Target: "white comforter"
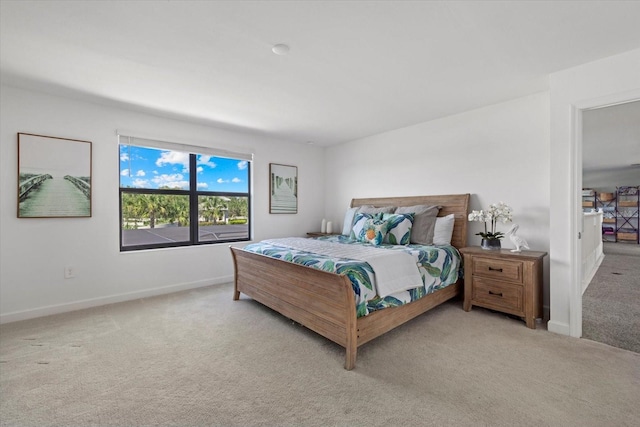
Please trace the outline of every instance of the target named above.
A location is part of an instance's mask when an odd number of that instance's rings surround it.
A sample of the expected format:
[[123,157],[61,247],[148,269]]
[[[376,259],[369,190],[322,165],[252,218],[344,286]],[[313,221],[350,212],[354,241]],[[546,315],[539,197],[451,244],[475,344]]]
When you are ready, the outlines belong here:
[[417,265],[418,260],[412,255],[404,252],[366,246],[346,245],[319,240],[292,237],[285,238],[265,240],[266,243],[278,246],[283,246],[298,250],[336,257],[359,260],[366,262],[371,266],[375,274],[375,283],[377,294],[382,298],[397,292],[403,291],[423,286],[422,278]]

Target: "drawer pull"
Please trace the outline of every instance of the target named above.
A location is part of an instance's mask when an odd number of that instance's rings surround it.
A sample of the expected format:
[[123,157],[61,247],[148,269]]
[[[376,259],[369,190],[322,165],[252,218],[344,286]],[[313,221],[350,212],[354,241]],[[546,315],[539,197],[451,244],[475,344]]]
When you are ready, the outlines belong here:
[[492,271],[503,272],[503,269],[502,268],[498,268],[488,267],[489,271]]
[[492,295],[498,296],[501,297],[503,296],[503,293],[501,292],[494,292],[490,290],[489,289],[489,294]]

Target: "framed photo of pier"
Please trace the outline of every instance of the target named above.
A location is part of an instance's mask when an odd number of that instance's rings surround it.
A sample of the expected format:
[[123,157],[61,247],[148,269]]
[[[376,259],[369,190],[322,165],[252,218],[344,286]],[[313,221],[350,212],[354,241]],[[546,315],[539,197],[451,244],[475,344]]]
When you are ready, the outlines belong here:
[[298,187],[298,175],[296,166],[292,166],[270,163],[270,200],[269,213],[274,214],[297,214]]
[[18,218],[66,218],[91,217],[91,193],[92,143],[87,141],[23,133],[18,133],[18,205],[17,214]]

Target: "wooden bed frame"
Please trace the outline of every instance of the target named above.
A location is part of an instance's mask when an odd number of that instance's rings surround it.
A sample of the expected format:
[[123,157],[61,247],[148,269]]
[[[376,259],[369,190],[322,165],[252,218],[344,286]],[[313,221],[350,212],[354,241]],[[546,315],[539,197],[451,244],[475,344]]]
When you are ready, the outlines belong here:
[[[231,247],[234,262],[235,274],[234,300],[238,300],[242,293],[346,348],[345,370],[354,369],[358,347],[461,293],[463,289],[461,280],[454,284],[408,304],[376,311],[360,318],[356,317],[355,297],[348,277],[281,260]],[[453,213],[455,217],[452,245],[459,249],[466,246],[466,235],[469,194],[454,195],[397,197],[352,199],[351,207],[366,205],[380,206],[411,206],[421,204],[442,206],[439,217]]]

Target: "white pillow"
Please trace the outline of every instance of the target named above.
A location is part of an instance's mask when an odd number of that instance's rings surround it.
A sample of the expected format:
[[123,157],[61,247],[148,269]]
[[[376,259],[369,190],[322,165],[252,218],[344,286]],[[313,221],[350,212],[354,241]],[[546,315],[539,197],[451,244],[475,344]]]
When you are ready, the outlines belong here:
[[359,207],[355,207],[347,209],[344,219],[343,226],[342,235],[348,236],[352,233],[351,232],[353,225],[354,218],[359,209]]
[[446,216],[436,218],[434,230],[433,245],[450,245],[451,243],[452,236],[455,220],[454,214],[450,214]]

